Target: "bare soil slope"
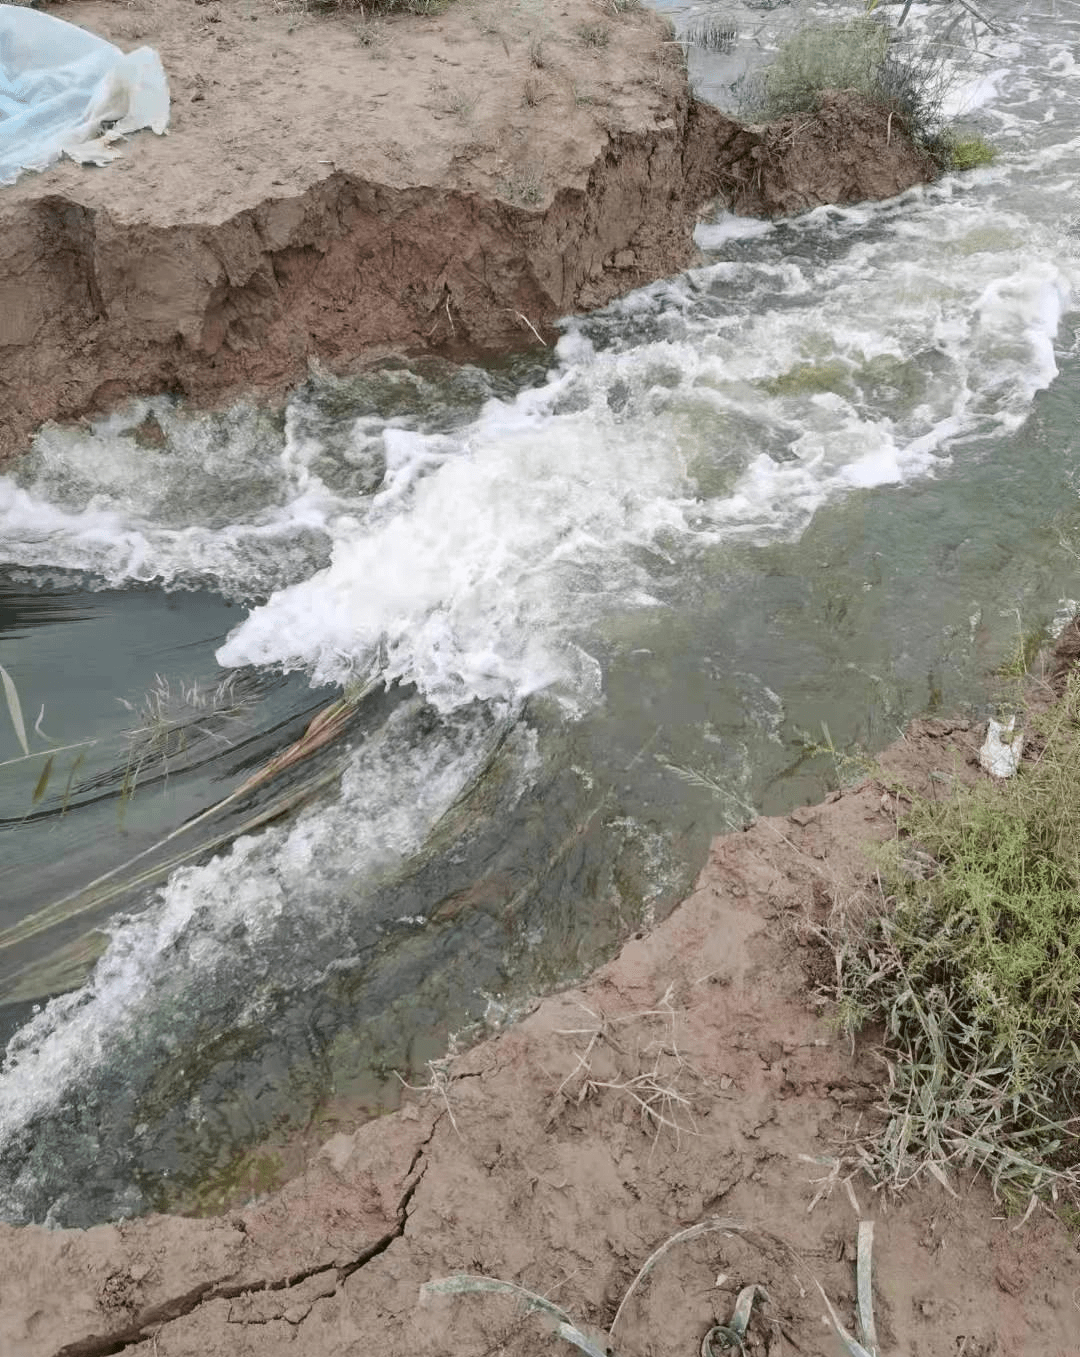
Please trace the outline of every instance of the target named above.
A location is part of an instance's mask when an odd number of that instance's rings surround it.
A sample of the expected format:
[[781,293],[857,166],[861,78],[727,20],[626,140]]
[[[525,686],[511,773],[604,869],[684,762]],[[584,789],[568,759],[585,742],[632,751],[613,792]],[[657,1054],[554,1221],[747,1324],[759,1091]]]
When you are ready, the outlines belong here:
[[825,202],[889,196],[934,173],[882,112],[839,97],[814,118],[789,119],[771,129],[747,129],[690,99],[681,57],[655,13],[618,10],[602,0],[455,0],[440,17],[363,22],[359,14],[307,15],[298,0],[73,0],[56,11],[128,49],[146,43],[159,49],[171,83],[174,118],[167,138],[140,133],[117,163],[98,171],[64,163],[0,191],[0,459],[21,449],[39,423],[110,407],[128,394],[176,391],[205,402],[278,389],[300,377],[312,357],[336,367],[386,349],[471,355],[550,338],[552,322],[684,267],[693,258],[692,225],[702,204],[719,192],[741,213],[790,212]]
[[[764,1283],[772,1303],[756,1307],[747,1350],[756,1357],[839,1354],[814,1280],[821,1282],[847,1325],[853,1324],[856,1211],[876,1219],[875,1303],[882,1354],[925,1357],[1076,1357],[1080,1332],[1077,1243],[1054,1217],[1038,1213],[1022,1227],[1002,1217],[982,1185],[956,1182],[954,1197],[933,1181],[896,1202],[856,1177],[853,1198],[838,1184],[821,1195],[848,1132],[871,1116],[882,1073],[869,1048],[852,1053],[815,1011],[809,997],[823,961],[806,923],[868,883],[867,843],[894,834],[896,804],[872,780],[827,802],[719,839],[694,894],[652,935],[633,940],[582,988],[546,999],[523,1023],[453,1061],[448,1083],[392,1115],[329,1141],[308,1173],[279,1194],[218,1221],[155,1218],[85,1231],[0,1230],[0,1350],[15,1357],[131,1352],[142,1357],[344,1357],[349,1354],[528,1357],[565,1348],[501,1298],[469,1296],[418,1301],[421,1283],[454,1272],[489,1273],[548,1295],[581,1321],[606,1329],[629,1282],[646,1258],[674,1232],[710,1216],[734,1219],[752,1230],[748,1237],[717,1232],[674,1247],[633,1296],[614,1335],[618,1357],[695,1357],[710,1325],[728,1320],[739,1288]],[[922,720],[882,760],[893,779],[927,789],[933,770],[976,777],[978,738],[963,725]]]

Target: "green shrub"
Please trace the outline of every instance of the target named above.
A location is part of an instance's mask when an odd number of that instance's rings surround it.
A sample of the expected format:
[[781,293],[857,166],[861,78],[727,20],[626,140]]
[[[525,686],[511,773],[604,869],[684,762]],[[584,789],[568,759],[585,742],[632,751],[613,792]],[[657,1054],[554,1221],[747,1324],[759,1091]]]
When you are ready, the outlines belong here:
[[853,90],[873,99],[879,95],[881,75],[889,48],[889,34],[885,25],[871,17],[860,17],[849,21],[803,28],[782,44],[774,61],[761,75],[761,111],[763,118],[772,119],[793,113],[813,111],[818,105],[821,93],[827,90]]
[[782,44],[772,65],[743,83],[740,100],[745,117],[767,120],[817,109],[824,91],[854,91],[891,113],[912,140],[934,158],[943,169],[965,170],[993,161],[994,149],[979,136],[961,135],[945,126],[942,111],[951,76],[941,53],[931,44],[918,45],[899,38],[887,23],[872,14],[841,22],[805,27]]

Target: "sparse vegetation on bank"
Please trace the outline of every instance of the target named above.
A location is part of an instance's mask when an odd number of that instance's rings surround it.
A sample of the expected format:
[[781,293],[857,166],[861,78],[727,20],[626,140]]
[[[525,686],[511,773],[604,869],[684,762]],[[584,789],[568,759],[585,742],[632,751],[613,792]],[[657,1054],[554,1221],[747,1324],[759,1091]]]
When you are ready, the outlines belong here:
[[902,128],[915,145],[928,152],[943,169],[967,170],[994,160],[994,150],[982,137],[952,128],[943,114],[951,74],[934,46],[902,42],[889,24],[871,13],[848,21],[804,27],[781,45],[773,64],[742,84],[743,115],[758,122],[816,111],[826,91],[852,91],[880,106],[898,131]]
[[882,1099],[883,1127],[858,1145],[859,1161],[878,1182],[901,1187],[927,1171],[955,1189],[983,1169],[1006,1207],[1024,1213],[1041,1197],[1073,1211],[1080,1202],[1080,675],[1073,669],[1061,698],[1046,712],[1028,718],[1028,747],[1035,750],[1012,779],[957,788],[939,798],[914,797],[878,873],[880,892],[872,907],[841,911],[826,932],[835,954],[837,1018],[849,1032],[879,1027],[886,1078]]

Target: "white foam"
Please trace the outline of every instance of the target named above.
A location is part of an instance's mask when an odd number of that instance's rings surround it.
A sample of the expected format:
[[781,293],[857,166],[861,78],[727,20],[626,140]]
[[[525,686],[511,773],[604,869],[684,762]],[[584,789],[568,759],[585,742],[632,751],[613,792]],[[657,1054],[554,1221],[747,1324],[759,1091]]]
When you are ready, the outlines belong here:
[[768,220],[736,216],[730,213],[723,212],[711,222],[698,224],[694,233],[694,241],[701,249],[714,250],[731,241],[757,239],[775,230],[775,223]]
[[406,504],[395,491],[385,514],[375,513],[357,534],[337,541],[329,568],[278,595],[238,629],[218,653],[221,664],[275,663],[308,668],[319,680],[338,680],[376,668],[387,678],[416,681],[429,698],[444,707],[478,698],[516,699],[556,681],[565,671],[551,640],[567,623],[584,627],[596,612],[589,594],[590,574],[605,588],[637,585],[638,572],[620,557],[619,546],[644,541],[669,517],[667,504],[686,489],[683,463],[676,450],[628,435],[597,409],[553,421],[547,412],[556,388],[528,394],[512,406],[493,403],[470,433],[466,445],[414,487]]

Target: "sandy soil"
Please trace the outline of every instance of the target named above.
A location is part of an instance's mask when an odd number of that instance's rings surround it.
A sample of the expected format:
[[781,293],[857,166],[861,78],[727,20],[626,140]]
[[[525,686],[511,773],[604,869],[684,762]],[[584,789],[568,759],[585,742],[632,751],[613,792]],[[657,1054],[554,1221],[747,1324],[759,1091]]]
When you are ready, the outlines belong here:
[[160,51],[173,91],[170,135],[138,134],[120,161],[97,171],[64,163],[0,192],[0,459],[21,449],[40,422],[112,407],[128,394],[174,391],[203,402],[278,390],[302,376],[311,358],[338,368],[386,349],[472,355],[551,338],[553,321],[678,270],[693,259],[692,227],[701,206],[719,192],[740,213],[792,212],[823,202],[889,196],[931,175],[932,169],[881,112],[843,100],[772,129],[748,130],[690,99],[681,58],[652,11],[616,12],[608,0],[457,0],[437,19],[405,16],[366,26],[356,14],[308,16],[297,0],[69,0],[56,12],[128,48],[150,43]]
[[[872,1117],[881,1071],[869,1043],[854,1052],[833,1036],[813,991],[829,961],[813,942],[813,920],[868,887],[867,844],[894,834],[897,805],[876,780],[717,841],[693,895],[652,936],[635,938],[582,988],[545,999],[524,1022],[452,1061],[444,1084],[413,1096],[402,1111],[330,1140],[309,1171],[278,1194],[216,1221],[154,1218],[84,1231],[0,1230],[0,1350],[15,1357],[133,1352],[143,1357],[240,1357],[446,1354],[452,1357],[570,1351],[500,1297],[419,1298],[423,1282],[457,1272],[488,1273],[548,1295],[582,1323],[605,1330],[628,1283],[651,1252],[676,1231],[711,1217],[735,1220],[750,1234],[714,1232],[674,1247],[636,1292],[613,1335],[619,1357],[695,1357],[710,1325],[728,1320],[739,1288],[761,1282],[772,1300],[756,1309],[747,1350],[757,1357],[840,1353],[814,1282],[820,1281],[846,1325],[854,1322],[854,1241],[860,1216],[875,1219],[875,1306],[882,1353],[920,1357],[1074,1357],[1080,1345],[1078,1245],[1055,1217],[1040,1212],[1020,1228],[1002,1217],[982,1183],[956,1183],[954,1197],[933,1181],[895,1201],[860,1177],[821,1193],[850,1132]],[[905,785],[931,788],[931,771],[975,778],[980,730],[924,719],[883,757],[882,768]],[[671,1125],[656,1125],[639,1105],[664,1090],[652,1104]]]

